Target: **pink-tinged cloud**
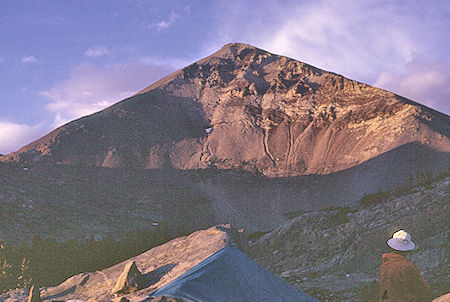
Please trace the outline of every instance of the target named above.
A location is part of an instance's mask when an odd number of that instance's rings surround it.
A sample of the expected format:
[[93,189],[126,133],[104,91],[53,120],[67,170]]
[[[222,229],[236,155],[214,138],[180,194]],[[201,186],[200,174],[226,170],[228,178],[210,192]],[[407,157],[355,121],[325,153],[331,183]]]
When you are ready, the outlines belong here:
[[425,105],[448,115],[450,114],[450,63],[437,61],[431,62],[422,57],[416,57],[405,65],[404,71],[400,73],[382,72],[374,85],[375,86],[385,89]]
[[401,72],[406,64],[418,53],[422,53],[437,57],[445,56],[446,46],[436,47],[439,43],[447,43],[448,39],[445,34],[448,26],[444,16],[449,7],[441,0],[437,6],[437,1],[397,1],[355,0],[351,1],[323,0],[309,1],[285,0],[281,6],[277,0],[268,0],[256,6],[252,1],[243,0],[235,3],[218,2],[214,18],[218,22],[214,29],[217,34],[203,45],[208,51],[216,49],[225,42],[233,41],[249,43],[277,54],[285,55],[320,68],[340,74],[350,78],[370,84],[374,83],[382,71]]
[[72,120],[101,110],[121,100],[130,96],[173,71],[173,67],[138,63],[131,63],[127,64],[119,64],[100,67],[90,64],[80,64],[74,69],[67,80],[57,83],[53,88],[40,92],[41,95],[46,97],[52,101],[45,106],[48,111],[55,113],[54,121],[52,127],[57,127]]
[[372,6],[366,1],[355,1],[351,2],[341,1],[320,0],[301,4],[286,12],[286,16],[268,33],[262,42],[263,46],[277,53],[284,54],[323,69],[342,74],[348,77],[365,82],[376,79],[379,70],[387,64],[394,70],[399,70],[412,56],[417,49],[415,26],[411,26],[408,17],[400,15],[395,7],[372,3]]
[[5,155],[6,154],[16,151],[21,147],[37,139],[43,135],[45,130],[42,124],[31,126],[29,125],[16,123],[8,121],[0,121],[0,153]]

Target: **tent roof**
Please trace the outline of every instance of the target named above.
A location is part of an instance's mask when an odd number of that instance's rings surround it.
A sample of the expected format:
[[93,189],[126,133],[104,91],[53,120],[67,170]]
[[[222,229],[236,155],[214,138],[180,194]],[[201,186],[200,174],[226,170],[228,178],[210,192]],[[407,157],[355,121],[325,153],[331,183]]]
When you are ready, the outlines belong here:
[[227,246],[214,254],[185,273],[165,286],[153,293],[151,297],[158,297],[163,296],[181,298],[186,301],[201,302],[212,301],[216,302],[243,301],[254,302],[267,301],[297,301],[314,302],[318,301],[290,285],[253,261],[241,252],[234,246]]

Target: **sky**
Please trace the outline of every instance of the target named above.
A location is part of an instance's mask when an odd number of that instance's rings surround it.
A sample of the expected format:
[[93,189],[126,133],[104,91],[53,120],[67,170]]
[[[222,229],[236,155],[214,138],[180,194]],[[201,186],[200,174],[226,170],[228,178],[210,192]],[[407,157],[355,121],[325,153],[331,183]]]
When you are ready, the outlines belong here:
[[397,93],[448,115],[450,110],[450,1],[420,0],[293,0],[279,1],[229,0],[225,1],[213,0],[54,0],[14,1],[0,0],[0,153],[7,154],[41,137],[52,130],[74,119],[96,112],[121,100],[148,86],[159,79],[216,51],[229,42],[247,43],[274,53],[287,56],[346,77]]

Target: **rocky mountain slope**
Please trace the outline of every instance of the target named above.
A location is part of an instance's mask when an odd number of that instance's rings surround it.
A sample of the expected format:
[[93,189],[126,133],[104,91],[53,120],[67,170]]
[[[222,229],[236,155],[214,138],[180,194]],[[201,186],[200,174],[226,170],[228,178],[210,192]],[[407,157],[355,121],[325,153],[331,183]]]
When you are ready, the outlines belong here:
[[153,222],[165,222],[175,235],[214,225],[231,222],[252,232],[271,230],[298,214],[336,206],[353,206],[365,194],[395,188],[418,180],[418,175],[448,173],[450,160],[450,117],[389,92],[342,77],[286,57],[275,55],[249,45],[235,43],[226,45],[219,51],[157,82],[133,96],[95,114],[70,122],[16,152],[0,157],[0,235],[3,240],[14,242],[28,240],[37,233],[63,240],[75,235],[85,237],[92,235],[121,234],[130,230],[151,228]]
[[[389,92],[369,86],[282,56],[275,55],[249,45],[236,43],[226,45],[219,51],[155,83],[134,96],[93,115],[74,121],[13,153],[3,157],[3,161],[37,162],[47,160],[54,163],[81,164],[115,168],[122,167],[152,168],[201,169],[212,166],[221,169],[237,169],[255,172],[271,177],[317,174],[327,174],[355,167],[366,161],[403,146],[414,144],[440,152],[450,152],[449,117]],[[432,170],[439,167],[434,158],[430,160]]]
[[410,232],[417,248],[411,254],[409,258],[420,270],[426,281],[430,284],[434,298],[450,291],[447,274],[448,258],[449,222],[448,218],[450,194],[450,176],[426,188],[420,186],[410,193],[370,207],[350,208],[338,208],[301,215],[284,224],[250,244],[250,252],[257,262],[266,267],[290,283],[323,301],[377,301],[378,271],[381,261],[381,254],[389,250],[385,242],[399,229],[404,229]]
[[[381,261],[381,254],[388,251],[386,241],[398,229],[403,228],[410,232],[417,248],[409,257],[412,262],[418,266],[423,276],[431,286],[433,297],[439,297],[449,292],[447,275],[448,259],[448,201],[450,197],[450,176],[423,187],[416,187],[407,194],[387,200],[380,200],[379,204],[349,208],[344,207],[306,213],[296,217],[272,231],[256,239],[252,235],[250,245],[243,231],[236,231],[226,226],[219,226],[178,238],[114,266],[100,271],[79,274],[70,278],[58,286],[41,288],[40,294],[44,301],[76,299],[87,301],[118,301],[123,298],[133,301],[183,301],[174,299],[160,297],[153,300],[148,298],[153,292],[174,280],[193,267],[219,250],[234,243],[243,251],[247,252],[254,260],[297,288],[322,301],[376,301],[378,285],[377,274]],[[133,261],[149,283],[138,290],[117,295],[113,293],[121,273]],[[25,300],[29,292],[25,289],[16,289],[0,296],[4,302]],[[444,297],[439,301],[446,301]]]

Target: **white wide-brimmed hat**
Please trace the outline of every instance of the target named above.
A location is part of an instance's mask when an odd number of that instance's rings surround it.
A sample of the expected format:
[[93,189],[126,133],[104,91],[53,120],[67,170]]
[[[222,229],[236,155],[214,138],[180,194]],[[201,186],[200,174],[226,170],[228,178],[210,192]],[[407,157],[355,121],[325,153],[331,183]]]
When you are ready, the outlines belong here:
[[393,234],[392,238],[387,241],[388,246],[389,246],[395,250],[402,251],[409,251],[414,249],[415,248],[415,244],[411,241],[411,237],[410,234],[403,230],[399,230]]

